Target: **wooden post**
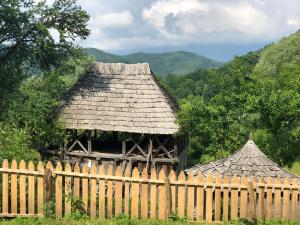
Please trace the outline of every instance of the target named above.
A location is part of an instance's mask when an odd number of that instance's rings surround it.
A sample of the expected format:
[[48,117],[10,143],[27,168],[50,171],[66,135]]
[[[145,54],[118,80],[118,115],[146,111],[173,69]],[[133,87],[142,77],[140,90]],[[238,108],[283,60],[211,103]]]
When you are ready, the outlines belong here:
[[259,219],[263,219],[265,217],[264,214],[264,179],[262,178],[260,178],[258,184],[259,185],[258,190],[258,204],[257,208],[258,208],[257,218]]
[[284,181],[283,185],[284,183],[283,200],[283,219],[285,220],[289,220],[290,216],[289,217],[290,213],[290,192],[291,182],[289,178],[285,178]]
[[229,211],[229,191],[228,186],[230,183],[229,184],[229,179],[227,175],[225,175],[223,179],[224,188],[223,191],[223,220],[224,222],[228,221]]
[[[37,182],[38,188],[37,192],[38,196],[37,199],[38,203],[37,204],[38,214],[42,215],[44,212],[44,177],[40,175],[39,175],[37,179],[38,180]],[[42,162],[40,160],[37,167],[39,173],[40,172],[44,173],[44,166]]]
[[[148,218],[148,186],[148,182],[142,182],[141,193],[141,218],[145,219]],[[142,178],[144,179],[148,179],[148,171],[146,167],[145,166],[142,172]]]
[[82,201],[84,210],[87,214],[88,210],[88,201],[89,193],[88,178],[89,168],[86,163],[83,165],[82,172],[85,176],[86,174],[86,177],[82,177],[81,181],[82,193]]
[[[137,182],[133,182],[132,185],[132,193],[131,210],[131,218],[138,218],[139,214],[139,183]],[[132,177],[135,178],[140,178],[138,169],[135,167],[132,173]]]
[[[56,175],[55,193],[55,198],[56,216],[57,218],[61,218],[62,216],[62,175]],[[58,162],[56,166],[56,170],[57,172],[61,172],[62,170],[62,166],[60,162]]]
[[152,157],[153,147],[153,141],[151,136],[150,135],[149,140],[148,153],[146,167],[147,171],[149,171],[150,161]]
[[248,181],[248,185],[249,199],[249,217],[250,219],[254,219],[255,217],[256,204],[255,203],[255,196],[253,196],[257,193],[254,192],[253,181]]
[[[71,176],[65,176],[65,197],[64,195],[65,202],[64,200],[65,204],[65,215],[70,215],[71,213],[71,190],[72,192],[71,184],[72,186],[71,181]],[[65,171],[67,172],[71,172],[71,166],[68,162],[65,167]]]
[[[112,218],[113,214],[113,207],[112,203],[113,199],[113,181],[111,180],[107,180],[107,216],[108,218]],[[113,174],[113,164],[109,164],[108,167],[107,174],[108,176],[112,176]]]
[[203,221],[204,217],[204,178],[202,174],[198,174],[197,181],[197,202],[196,219],[198,221]]
[[[16,214],[17,214],[18,204],[17,198],[18,196],[17,190],[18,192],[17,185],[18,181],[16,173],[12,173],[11,176],[11,213]],[[11,164],[11,169],[17,169],[17,163],[14,159]]]
[[[7,172],[3,172],[2,175],[2,212],[3,214],[7,214],[8,212],[8,174]],[[5,158],[5,160],[3,160],[2,167],[4,169],[8,169],[8,162]]]
[[[173,183],[171,186],[171,209],[172,213],[174,213],[175,215],[176,211],[176,187]],[[172,182],[177,180],[176,177],[175,171],[172,169],[170,172],[169,177],[169,181]]]
[[[186,186],[181,184],[181,185],[178,186],[178,216],[181,218],[185,217],[185,211],[186,207],[185,205],[186,201],[185,194]],[[186,177],[184,173],[184,171],[181,171],[178,177],[178,181],[184,182],[185,184],[186,180]]]
[[[74,180],[73,195],[75,200],[79,200],[80,194],[80,177],[76,177],[76,176],[72,179]],[[76,173],[80,173],[80,169],[79,162],[76,162],[74,168],[74,172]]]
[[52,199],[52,192],[53,194],[52,187],[52,169],[53,171],[52,166],[52,164],[49,162],[48,161],[46,168],[44,178],[45,194],[45,202],[49,204]]
[[[28,176],[28,213],[31,214],[35,214],[35,176],[33,174]],[[33,162],[31,160],[28,165],[28,170],[33,172],[35,171],[35,167]]]
[[208,222],[212,222],[212,203],[213,199],[211,198],[213,198],[212,193],[212,174],[211,176],[210,172],[206,178],[206,186],[207,184],[206,191],[206,221]]
[[[99,217],[101,218],[105,218],[105,195],[106,197],[105,192],[105,180],[103,179],[99,179]],[[102,163],[99,168],[99,175],[104,175],[105,173],[104,169],[104,165]]]
[[[21,174],[20,177],[20,188],[19,186],[20,192],[20,214],[26,214],[26,204],[27,206],[26,201],[26,176],[23,174]],[[24,160],[21,160],[19,167],[22,170],[26,170],[26,165]]]
[[[97,187],[97,179],[95,178],[90,178],[90,215],[92,218],[96,217],[96,208],[97,204],[96,199],[97,193],[96,195]],[[90,171],[90,174],[95,175],[97,174],[97,166],[96,162],[94,162]]]
[[282,183],[280,178],[276,178],[274,184],[275,182],[275,189],[274,193],[275,191],[274,198],[274,219],[281,219],[281,215],[282,209],[281,211],[282,206],[281,201],[282,203],[281,192],[281,187],[279,187],[283,184]]
[[[298,192],[299,188],[298,179],[296,178],[294,178],[292,184],[293,184],[292,189],[292,198],[291,202],[292,200],[291,208],[292,206],[291,213],[291,219],[296,221],[297,219],[297,214],[299,214],[300,217],[300,215],[300,209],[298,209]],[[300,218],[299,216],[298,220],[299,218],[300,220]]]
[[166,201],[165,205],[166,211],[165,209],[166,219],[168,219],[171,214],[172,205],[172,201],[171,188],[170,181],[168,177],[165,177],[164,184],[165,182],[165,203]]
[[92,147],[91,134],[91,130],[89,130],[88,133],[88,154],[91,155],[92,151]]
[[217,221],[221,221],[221,175],[219,174],[217,174],[215,180],[215,216],[214,220]]
[[[115,183],[115,215],[116,217],[122,214],[122,203],[123,199],[122,192],[122,181],[120,180],[116,180]],[[122,169],[120,164],[115,171],[115,176],[120,177],[122,177]]]
[[126,140],[123,140],[122,143],[122,156],[125,157],[126,153]]
[[187,195],[187,217],[188,219],[193,221],[194,219],[194,199],[195,195],[194,190],[195,190],[194,185],[194,176],[191,172],[188,176],[188,180]]
[[240,218],[245,218],[243,219],[247,218],[248,201],[248,189],[247,191],[248,185],[248,181],[246,177],[244,176],[242,176],[241,180],[241,184],[244,186],[246,186],[241,189],[241,195],[240,200],[241,198],[240,207]]
[[[155,183],[151,183],[150,202],[150,215],[151,219],[156,219],[157,199],[157,187]],[[156,170],[154,167],[151,172],[151,179],[155,180],[157,179],[157,175]]]

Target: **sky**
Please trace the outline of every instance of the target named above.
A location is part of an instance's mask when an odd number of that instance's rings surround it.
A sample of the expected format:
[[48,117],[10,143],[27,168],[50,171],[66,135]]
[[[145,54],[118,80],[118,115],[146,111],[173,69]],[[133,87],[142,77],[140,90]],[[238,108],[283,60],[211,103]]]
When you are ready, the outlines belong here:
[[292,34],[300,28],[300,0],[108,0],[79,0],[78,4],[90,14],[91,19],[88,25],[92,33],[88,39],[78,42],[84,47],[92,47],[116,54],[126,54],[136,52],[159,52],[183,50],[201,54],[220,61],[227,61],[236,55],[241,55],[252,50],[256,50],[285,36]]

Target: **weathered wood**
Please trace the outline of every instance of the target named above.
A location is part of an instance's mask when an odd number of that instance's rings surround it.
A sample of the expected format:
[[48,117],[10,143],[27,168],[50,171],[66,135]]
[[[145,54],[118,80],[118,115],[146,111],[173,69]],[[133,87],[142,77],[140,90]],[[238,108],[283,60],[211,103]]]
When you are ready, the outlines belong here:
[[260,178],[258,184],[259,185],[258,190],[258,197],[257,214],[257,218],[260,219],[264,218],[265,217],[264,214],[264,184],[265,186],[264,181],[264,179],[262,178]]
[[[107,216],[108,218],[112,218],[113,216],[113,207],[112,203],[113,197],[113,181],[111,180],[107,180]],[[113,165],[111,164],[109,164],[107,172],[107,175],[112,176],[113,174]]]
[[[35,214],[35,176],[33,175],[29,175],[28,178],[28,213],[31,214]],[[28,170],[31,171],[35,171],[35,167],[33,162],[31,160],[28,165]]]
[[149,137],[149,140],[148,153],[146,167],[147,171],[149,171],[149,167],[151,158],[152,158],[153,146],[153,142],[152,137]]
[[48,161],[46,165],[46,169],[44,177],[45,193],[45,200],[48,205],[52,199],[53,190],[53,186],[52,175],[53,167],[50,161]]
[[[157,185],[155,183],[151,183],[151,187],[150,198],[151,199],[150,204],[150,216],[152,219],[156,219],[157,213]],[[151,179],[157,179],[157,173],[155,168],[153,168],[151,172]]]
[[272,200],[273,202],[273,195],[272,191],[273,179],[271,178],[267,178],[266,185],[267,183],[267,189],[266,193],[267,191],[266,204],[266,218],[269,219],[273,218],[273,205]]
[[[65,194],[64,198],[65,210],[65,215],[70,215],[71,213],[71,196],[72,198],[71,193],[72,189],[71,184],[72,186],[71,181],[71,177],[69,176],[65,176]],[[65,167],[65,171],[67,172],[71,172],[71,166],[68,162]]]
[[216,184],[215,191],[215,216],[214,221],[221,221],[221,178],[220,174],[217,174],[215,178],[215,186]]
[[[131,218],[138,218],[139,214],[139,184],[138,182],[134,182],[133,184],[132,182],[132,192],[131,209]],[[137,168],[138,167],[135,167],[132,173],[132,177],[135,178],[139,178],[139,172]]]
[[[240,218],[247,218],[248,201],[248,195],[247,191],[249,191],[245,188],[242,188],[241,190],[241,194],[240,201],[241,199],[240,206]],[[244,175],[241,179],[241,184],[247,187],[248,183],[248,181],[246,177]]]
[[[174,185],[171,185],[171,211],[174,215],[176,212],[176,185],[172,184]],[[171,170],[169,176],[170,183],[176,181],[176,174],[174,170]]]
[[[185,213],[186,205],[185,207],[186,199],[185,194],[186,190],[186,186],[185,185],[182,185],[178,186],[178,206],[177,213],[178,211],[178,216],[182,218],[185,217]],[[178,177],[178,181],[185,182],[186,182],[186,177],[183,171],[181,171]]]
[[[122,202],[123,198],[122,193],[122,181],[118,180],[116,181],[115,182],[115,215],[116,217],[122,214]],[[122,170],[121,165],[119,165],[116,170],[115,173],[116,176],[122,176]]]
[[228,186],[226,185],[230,185],[228,176],[225,175],[223,179],[224,188],[223,189],[223,221],[228,221],[229,213],[229,193]]
[[290,187],[289,187],[291,184],[291,180],[289,178],[285,178],[284,183],[283,183],[285,187],[284,186],[283,195],[283,214],[282,216],[284,220],[289,220],[290,216]]
[[207,184],[206,191],[206,221],[208,222],[212,222],[212,203],[213,199],[212,192],[212,186],[213,182],[212,184],[213,179],[211,174],[208,174],[207,178],[206,176],[206,186]]
[[256,206],[255,197],[256,193],[254,191],[253,181],[248,181],[248,185],[249,201],[249,217],[250,219],[254,219],[255,218],[255,214]]
[[[101,218],[105,218],[106,214],[105,216],[105,206],[106,208],[105,201],[105,181],[104,179],[100,179],[99,182],[99,217]],[[104,173],[104,166],[102,163],[99,168],[99,175],[104,175],[105,171]]]
[[[55,188],[55,200],[56,216],[57,218],[61,218],[62,216],[62,177],[61,175],[57,175],[56,177]],[[56,166],[56,171],[62,171],[62,166],[60,162],[58,162]]]
[[188,179],[188,184],[192,184],[187,187],[187,218],[190,220],[194,220],[194,202],[195,192],[194,194],[195,189],[193,185],[195,181],[194,182],[194,178],[193,174],[189,174]]
[[[44,212],[44,177],[41,175],[39,175],[37,179],[37,183],[38,187],[37,192],[38,197],[37,198],[37,210],[38,214],[43,214]],[[40,160],[37,167],[37,168],[39,172],[44,173],[44,166],[42,162]]]
[[[164,185],[162,184],[161,183],[158,187],[158,197],[159,201],[158,208],[158,219],[163,220],[166,218],[166,190]],[[164,180],[166,176],[165,170],[163,169],[161,169],[158,176],[159,180]]]
[[[97,211],[96,212],[97,202],[96,198],[97,196],[97,179],[95,178],[91,178],[90,181],[90,215],[92,218],[96,217]],[[97,174],[97,162],[94,162],[91,168],[90,173],[93,174]]]
[[[148,183],[144,182],[140,185],[142,185],[141,190],[141,218],[146,219],[144,218],[148,218],[148,202],[149,204],[148,197],[148,192],[149,194],[148,187]],[[143,170],[141,178],[148,179],[148,171],[146,167]]]
[[165,216],[167,220],[170,217],[171,213],[172,204],[171,187],[169,178],[166,176],[164,180],[165,192]]
[[[298,179],[296,178],[294,178],[292,183],[292,187],[291,210],[291,220],[295,220],[295,222],[298,218],[300,220],[300,205],[298,205],[298,197],[299,191],[298,191],[300,187],[298,183]],[[296,217],[298,217],[299,215],[299,218]]]
[[[82,195],[82,199],[83,207],[86,213],[88,212],[88,201],[89,193],[88,178],[83,177],[81,181]],[[87,164],[84,164],[83,168],[82,169],[82,173],[88,174],[89,172],[89,166],[88,168]]]
[[[78,177],[74,177],[74,181],[73,179],[74,184],[73,191],[73,195],[75,200],[79,200],[80,196],[80,178]],[[78,162],[77,161],[74,167],[74,172],[76,173],[80,173],[80,167]]]
[[[27,210],[26,203],[26,176],[21,174],[20,177],[20,214],[26,214],[26,208]],[[20,169],[24,169],[24,170],[26,169],[26,165],[24,160],[21,160],[19,166]]]
[[[11,176],[11,213],[15,214],[17,213],[18,205],[18,193],[17,184],[18,182],[17,175],[16,173],[12,173]],[[14,159],[11,164],[11,169],[17,169],[17,163]]]
[[122,142],[122,156],[125,156],[126,154],[126,142],[124,139]]
[[275,183],[274,200],[274,219],[280,219],[281,217],[281,206],[282,208],[281,200],[282,202],[281,193],[281,189],[280,185],[282,184],[280,178],[276,178],[274,183]]
[[[3,172],[2,175],[2,213],[7,214],[8,212],[8,174],[5,172]],[[2,167],[6,169],[7,168],[9,168],[8,162],[5,158],[5,160],[3,160]]]
[[[125,183],[124,201],[124,214],[129,215],[130,212],[129,211],[130,192],[130,183],[131,182],[127,181]],[[124,176],[127,177],[131,177],[131,163],[128,163],[126,168]]]
[[197,185],[198,183],[197,190],[197,203],[196,216],[196,220],[199,221],[203,221],[204,219],[204,178],[202,174],[198,174],[197,179]]

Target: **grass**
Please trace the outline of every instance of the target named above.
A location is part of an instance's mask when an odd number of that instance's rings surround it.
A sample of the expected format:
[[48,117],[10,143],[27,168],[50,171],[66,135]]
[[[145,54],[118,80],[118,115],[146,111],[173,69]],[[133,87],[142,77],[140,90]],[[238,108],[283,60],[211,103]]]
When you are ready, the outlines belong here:
[[[20,218],[8,220],[0,220],[0,224],[14,225],[80,225],[118,225],[176,225],[185,225],[206,224],[202,223],[189,222],[185,220],[166,221],[148,220],[134,219],[130,219],[126,217],[121,217],[114,219],[109,219],[105,220],[101,219],[77,218],[70,217],[62,219],[44,218]],[[234,222],[223,223],[221,224],[236,225],[277,225],[299,225],[300,222],[296,222],[274,221],[258,221],[254,222],[246,221],[232,221]]]
[[291,168],[285,168],[292,173],[299,175],[300,175],[300,161],[296,161]]

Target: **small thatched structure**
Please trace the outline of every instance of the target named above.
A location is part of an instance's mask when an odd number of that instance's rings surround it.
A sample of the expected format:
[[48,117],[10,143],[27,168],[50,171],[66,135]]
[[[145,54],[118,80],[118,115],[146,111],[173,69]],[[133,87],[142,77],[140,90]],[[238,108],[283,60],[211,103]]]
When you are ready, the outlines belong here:
[[197,175],[198,173],[205,174],[211,173],[212,174],[216,174],[218,173],[222,175],[234,176],[235,175],[239,177],[243,176],[252,177],[267,177],[294,178],[298,177],[282,168],[274,162],[269,159],[256,145],[252,139],[249,139],[245,145],[238,151],[234,154],[226,158],[205,164],[201,165],[196,165],[186,170],[187,173],[191,173]]
[[[186,137],[178,135],[179,127],[176,123],[176,114],[178,106],[175,100],[165,91],[151,71],[148,64],[101,63],[99,62],[91,66],[88,70],[86,75],[82,76],[70,91],[64,97],[59,116],[61,122],[70,133],[72,137],[63,149],[64,155],[88,158],[96,160],[100,160],[104,159],[118,161],[118,160],[145,162],[148,164],[165,163],[174,164],[179,162],[185,158]],[[114,143],[105,143],[98,138],[103,134],[111,135],[116,132]]]

